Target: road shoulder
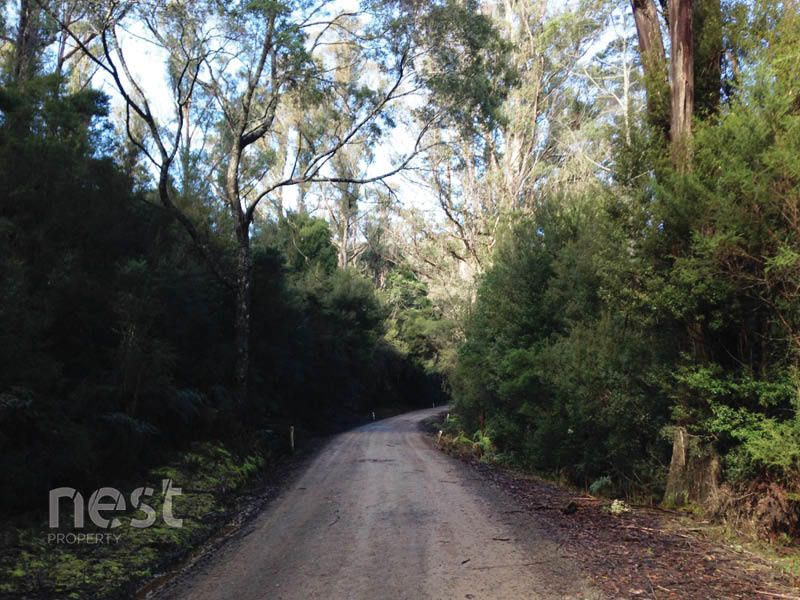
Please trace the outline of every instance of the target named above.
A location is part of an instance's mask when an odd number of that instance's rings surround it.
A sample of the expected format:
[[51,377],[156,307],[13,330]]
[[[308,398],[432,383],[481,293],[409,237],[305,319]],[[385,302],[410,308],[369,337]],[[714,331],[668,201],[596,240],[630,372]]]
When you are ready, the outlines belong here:
[[[776,569],[770,562],[739,547],[723,543],[710,528],[700,526],[677,513],[644,507],[625,507],[631,510],[614,516],[609,510],[610,502],[530,475],[461,455],[451,456],[466,469],[465,477],[488,483],[513,527],[529,532],[533,536],[554,540],[559,556],[579,567],[598,590],[612,598],[724,598],[748,600],[755,598],[800,598],[790,577]],[[446,452],[445,448],[437,444],[436,434],[424,423],[431,447],[440,452]]]

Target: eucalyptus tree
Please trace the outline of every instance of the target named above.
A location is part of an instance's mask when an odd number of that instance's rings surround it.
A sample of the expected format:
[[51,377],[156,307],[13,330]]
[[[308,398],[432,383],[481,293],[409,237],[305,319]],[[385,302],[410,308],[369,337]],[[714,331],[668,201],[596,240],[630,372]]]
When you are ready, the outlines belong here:
[[45,48],[53,41],[53,33],[48,24],[45,13],[34,0],[21,0],[12,7],[11,15],[15,17],[13,25],[3,27],[2,39],[9,47],[6,69],[8,80],[18,84],[27,81],[39,72],[43,58]]
[[[334,244],[338,252],[338,262],[340,269],[352,266],[365,247],[359,240],[359,222],[364,217],[359,203],[367,188],[357,182],[364,178],[367,167],[375,158],[375,147],[382,139],[382,130],[379,126],[363,127],[330,161],[330,172],[340,180],[327,187],[313,186],[307,187],[302,191],[306,196],[310,194],[318,196],[320,207],[326,211],[332,227]],[[336,44],[331,44],[321,55],[324,62],[329,64],[337,83],[337,93],[331,96],[330,100],[303,115],[302,124],[297,130],[298,145],[306,148],[304,159],[313,158],[314,148],[334,144],[340,132],[351,130],[362,106],[375,101],[375,90],[363,84],[364,74],[370,72],[370,63],[365,46],[337,33],[334,38]],[[350,29],[357,27],[358,23],[351,17],[342,22]],[[387,110],[383,118],[389,119],[394,111]]]
[[66,23],[86,45],[92,42],[94,35],[86,29],[86,16],[90,12],[89,3],[78,0],[7,0],[0,5],[3,13],[0,17],[0,40],[4,46],[5,78],[7,83],[22,84],[36,76],[54,75],[58,78],[68,77],[81,56],[79,48],[70,43],[69,34],[58,23]]
[[614,123],[625,146],[630,147],[633,143],[633,131],[643,95],[642,79],[637,58],[635,29],[632,25],[632,17],[627,10],[614,10],[608,17],[606,26],[610,40],[607,46],[599,51],[582,69],[582,73],[590,84],[591,94],[603,117],[609,122]]
[[[653,0],[630,0],[637,29],[641,59],[646,81],[649,121],[669,140],[673,163],[680,172],[690,167],[690,144],[693,118],[696,112],[704,116],[717,111],[722,89],[722,64],[724,58],[722,4],[720,0],[662,0],[659,7]],[[669,40],[669,53],[665,51],[664,30]]]
[[[418,235],[409,234],[407,247],[420,273],[428,275],[431,293],[455,308],[453,296],[460,294],[464,303],[474,299],[473,281],[490,263],[500,228],[517,214],[535,212],[539,199],[555,191],[561,192],[594,182],[607,152],[600,148],[603,132],[591,126],[599,118],[584,73],[591,48],[600,41],[611,2],[587,0],[571,5],[556,6],[545,0],[507,0],[483,3],[483,9],[501,38],[486,59],[497,78],[492,85],[505,91],[499,98],[490,85],[483,89],[494,102],[492,110],[475,114],[484,118],[463,118],[456,122],[442,123],[435,133],[441,143],[428,152],[424,185],[429,186],[440,219],[431,219],[419,214],[408,217],[411,228],[422,227]],[[473,37],[479,37],[478,22]]]
[[[460,16],[474,14],[474,7],[448,1],[440,3],[366,2],[356,10],[339,9],[339,2],[301,0],[171,1],[123,2],[107,0],[92,4],[91,25],[97,41],[91,46],[62,19],[58,21],[71,40],[98,68],[123,101],[128,137],[147,159],[156,178],[159,199],[187,231],[216,274],[235,293],[236,385],[240,400],[247,398],[253,263],[250,240],[252,227],[261,205],[291,187],[307,188],[325,184],[368,184],[382,181],[406,168],[423,148],[425,131],[447,110],[456,109],[454,87],[481,80],[480,68],[466,68],[477,62],[471,55],[441,71],[430,67],[446,45],[472,43],[467,31],[443,32],[438,18],[461,6]],[[186,132],[190,115],[202,112],[212,125],[202,137],[203,160],[197,161],[195,177],[203,178],[226,208],[233,227],[233,265],[225,264],[212,249],[213,240],[176,201],[175,182],[180,173],[180,151],[191,142]],[[386,116],[406,95],[427,90],[440,101],[425,103],[426,109],[417,113],[417,132],[411,145],[385,172],[355,176],[338,174],[333,167],[338,156],[360,141],[366,132],[376,136],[393,124]],[[347,116],[318,138],[289,134],[281,111],[291,106],[305,110],[334,105]],[[143,39],[156,50],[167,73],[170,99],[167,107],[159,106],[155,91],[146,87],[132,59],[132,42]],[[369,72],[364,75],[357,102],[334,102],[352,93],[351,81],[337,76],[343,66],[327,59],[324,50],[329,44],[356,44],[369,59]],[[133,123],[144,122],[146,135],[139,137]],[[425,28],[438,31],[438,37],[426,35]]]

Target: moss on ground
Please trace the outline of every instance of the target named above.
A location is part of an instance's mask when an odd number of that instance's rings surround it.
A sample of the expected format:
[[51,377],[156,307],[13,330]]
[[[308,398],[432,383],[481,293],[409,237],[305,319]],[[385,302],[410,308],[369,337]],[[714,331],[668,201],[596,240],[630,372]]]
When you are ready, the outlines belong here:
[[[131,519],[147,517],[145,513],[137,510],[118,515],[122,524],[112,530],[102,530],[93,526],[88,518],[82,533],[119,535],[118,541],[104,544],[64,544],[48,540],[48,535],[55,532],[73,533],[70,510],[63,510],[62,520],[64,524],[60,530],[50,530],[45,522],[38,526],[19,528],[7,523],[0,555],[0,595],[25,595],[53,598],[110,598],[130,595],[144,581],[185,557],[195,548],[211,537],[227,520],[238,493],[263,470],[266,461],[263,453],[255,452],[241,459],[219,444],[204,443],[195,445],[171,463],[150,471],[145,481],[156,492],[144,501],[155,510],[158,517],[151,527],[139,529],[130,526]],[[181,528],[169,527],[161,517],[163,504],[162,483],[163,479],[170,479],[174,487],[182,489],[182,495],[174,497],[173,516],[183,519]]]

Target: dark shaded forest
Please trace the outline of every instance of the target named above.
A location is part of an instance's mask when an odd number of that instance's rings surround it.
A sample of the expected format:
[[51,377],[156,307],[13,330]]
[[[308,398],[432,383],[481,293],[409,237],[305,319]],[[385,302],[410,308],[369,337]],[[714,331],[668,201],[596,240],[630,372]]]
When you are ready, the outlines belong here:
[[[429,406],[440,399],[440,387],[413,358],[399,353],[383,339],[388,311],[369,279],[353,270],[339,270],[326,221],[294,213],[279,222],[259,223],[255,232],[251,390],[246,402],[240,402],[231,391],[233,365],[232,292],[212,274],[179,225],[108,155],[107,100],[96,92],[67,94],[53,76],[28,80],[23,91],[10,85],[2,90],[0,138],[2,213],[2,316],[0,320],[2,401],[2,473],[13,494],[3,494],[4,510],[22,511],[41,504],[49,489],[66,483],[78,487],[135,476],[195,440],[226,440],[236,445],[244,442],[240,436],[265,436],[266,443],[287,449],[289,423],[322,434],[367,417],[372,410],[392,406]],[[214,249],[222,263],[227,257],[223,245]]]

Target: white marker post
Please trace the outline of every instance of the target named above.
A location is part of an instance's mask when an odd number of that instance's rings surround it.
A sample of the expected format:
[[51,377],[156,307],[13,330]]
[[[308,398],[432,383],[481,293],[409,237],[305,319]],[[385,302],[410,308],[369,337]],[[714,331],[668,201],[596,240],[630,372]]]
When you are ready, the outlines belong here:
[[295,446],[294,431],[294,427],[293,425],[289,427],[290,439],[290,447],[292,452],[294,452]]

